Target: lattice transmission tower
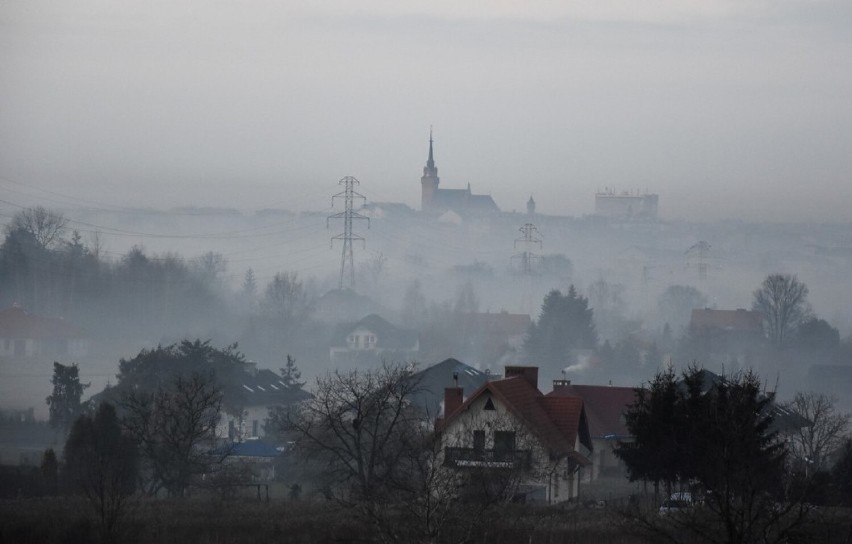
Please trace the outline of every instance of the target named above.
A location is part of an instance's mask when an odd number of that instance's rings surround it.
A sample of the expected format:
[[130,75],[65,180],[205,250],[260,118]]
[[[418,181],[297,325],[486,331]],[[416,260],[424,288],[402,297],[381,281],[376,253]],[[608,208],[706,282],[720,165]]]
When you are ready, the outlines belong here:
[[520,253],[512,256],[512,260],[520,260],[521,264],[521,272],[526,275],[532,274],[533,270],[534,262],[538,260],[539,256],[530,250],[537,246],[540,250],[542,246],[542,241],[539,236],[537,228],[531,223],[525,223],[519,230],[524,236],[515,240],[514,246],[517,250],[518,243],[522,243],[524,250]]
[[348,287],[353,290],[355,283],[355,274],[353,252],[353,241],[361,241],[365,248],[366,242],[365,238],[353,232],[353,220],[366,220],[369,229],[370,225],[370,218],[359,213],[354,210],[354,200],[360,199],[366,202],[366,197],[355,191],[354,187],[361,184],[355,177],[347,176],[339,180],[339,185],[344,185],[344,190],[332,196],[332,208],[336,199],[342,198],[344,202],[344,211],[327,217],[327,229],[331,219],[344,219],[344,232],[331,238],[330,243],[332,248],[335,240],[342,240],[343,244],[340,269],[339,288],[343,289],[347,266],[349,273]]
[[515,250],[520,242],[523,246],[523,252],[512,256],[513,261],[520,260],[520,267],[523,277],[521,308],[521,312],[532,313],[533,278],[534,264],[540,257],[531,250],[537,246],[540,250],[542,247],[542,242],[537,229],[532,223],[526,223],[519,230],[524,236],[515,240],[514,244]]

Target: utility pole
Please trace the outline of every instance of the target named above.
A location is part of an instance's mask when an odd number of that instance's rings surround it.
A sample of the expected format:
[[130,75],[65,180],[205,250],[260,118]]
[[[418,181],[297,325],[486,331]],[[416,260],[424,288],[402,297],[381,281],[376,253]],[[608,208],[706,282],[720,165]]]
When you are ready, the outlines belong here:
[[523,275],[523,290],[521,304],[521,312],[532,313],[533,270],[533,263],[540,257],[530,250],[537,245],[540,250],[542,247],[542,241],[539,236],[537,228],[531,223],[526,223],[519,230],[524,236],[515,240],[514,245],[516,249],[519,243],[523,244],[523,252],[512,256],[512,260],[520,260],[521,264],[521,271]]
[[370,223],[369,218],[353,210],[354,199],[362,199],[365,203],[367,198],[354,190],[355,185],[360,185],[359,181],[350,175],[339,180],[339,185],[344,185],[344,190],[332,196],[332,208],[335,200],[341,197],[344,201],[344,211],[327,217],[327,229],[331,219],[344,219],[344,232],[331,238],[330,243],[332,248],[334,240],[343,240],[340,271],[339,288],[343,289],[345,272],[348,265],[349,277],[348,287],[353,290],[355,282],[355,274],[352,241],[357,240],[362,241],[365,248],[366,241],[364,237],[353,233],[353,220],[366,220],[369,229]]

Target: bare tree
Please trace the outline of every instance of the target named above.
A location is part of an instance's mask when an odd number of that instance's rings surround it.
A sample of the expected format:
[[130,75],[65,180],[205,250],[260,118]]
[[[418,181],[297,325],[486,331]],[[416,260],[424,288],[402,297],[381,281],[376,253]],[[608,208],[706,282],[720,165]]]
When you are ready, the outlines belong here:
[[59,242],[69,221],[60,213],[40,206],[32,208],[27,208],[17,213],[6,228],[8,232],[19,230],[29,233],[41,248],[49,248]]
[[328,496],[350,507],[372,525],[378,537],[387,541],[397,540],[397,531],[392,520],[398,519],[396,493],[418,487],[410,470],[420,463],[425,463],[423,444],[423,415],[411,405],[410,398],[418,389],[417,382],[411,378],[411,371],[403,364],[384,364],[380,369],[374,370],[330,373],[317,379],[313,398],[299,405],[292,406],[284,416],[284,431],[294,435],[297,450],[306,458],[319,465],[321,484]]
[[379,496],[400,469],[400,461],[411,442],[410,434],[419,424],[419,415],[409,407],[409,396],[415,391],[416,385],[410,378],[410,371],[403,366],[386,364],[378,370],[342,372],[335,371],[317,379],[313,398],[292,408],[286,415],[286,429],[296,434],[298,446],[314,458],[325,462],[325,472],[338,486],[344,500],[372,499]]
[[825,465],[827,456],[841,445],[843,440],[849,429],[850,414],[837,411],[836,398],[814,392],[799,392],[787,406],[790,410],[794,411],[808,420],[811,424],[795,429],[791,436],[792,442],[792,452],[796,460],[804,464],[807,469],[816,471],[826,469]]
[[222,254],[211,251],[209,251],[191,261],[191,268],[204,284],[213,287],[218,287],[220,286],[227,271],[228,261]]
[[366,280],[371,292],[376,296],[381,296],[382,292],[383,281],[387,275],[387,257],[381,252],[377,252],[372,254],[368,259],[360,264],[360,273]]
[[772,343],[778,347],[783,347],[788,338],[796,331],[797,327],[811,315],[810,308],[807,302],[808,289],[806,285],[798,280],[795,275],[783,274],[770,274],[763,282],[760,288],[753,292],[754,298],[752,308],[762,314],[766,333]]
[[384,542],[468,542],[485,521],[483,514],[494,505],[504,502],[517,481],[506,482],[506,475],[513,471],[470,468],[460,471],[444,467],[446,441],[441,434],[433,432],[432,418],[412,404],[412,397],[421,389],[407,365],[386,364],[376,370],[330,373],[317,379],[313,398],[278,415],[283,421],[284,431],[291,433],[303,458],[319,464],[320,484],[329,497],[351,508],[373,527],[375,539]]
[[303,318],[309,306],[308,295],[303,283],[296,273],[277,273],[266,287],[262,304],[263,311],[269,316],[280,320],[285,327],[290,325]]
[[215,460],[210,454],[215,437],[215,432],[220,416],[222,401],[222,393],[211,378],[194,373],[188,377],[178,375],[172,383],[159,387],[155,393],[146,393],[135,390],[123,397],[122,404],[125,414],[121,424],[138,444],[151,476],[147,490],[149,494],[155,494],[163,486],[171,496],[183,496],[195,476],[209,471]]

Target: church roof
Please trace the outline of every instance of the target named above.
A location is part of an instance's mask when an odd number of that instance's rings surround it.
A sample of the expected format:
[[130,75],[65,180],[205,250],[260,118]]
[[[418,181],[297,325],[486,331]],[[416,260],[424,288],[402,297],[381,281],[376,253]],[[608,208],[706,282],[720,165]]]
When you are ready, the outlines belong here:
[[437,188],[439,181],[434,159],[433,142],[432,134],[430,130],[428,159],[424,171],[423,184],[429,180],[434,189],[429,200],[423,202],[423,209],[440,213],[449,210],[462,214],[471,212],[480,213],[491,213],[500,211],[493,199],[490,195],[482,195],[472,194],[469,183],[466,189],[451,189]]

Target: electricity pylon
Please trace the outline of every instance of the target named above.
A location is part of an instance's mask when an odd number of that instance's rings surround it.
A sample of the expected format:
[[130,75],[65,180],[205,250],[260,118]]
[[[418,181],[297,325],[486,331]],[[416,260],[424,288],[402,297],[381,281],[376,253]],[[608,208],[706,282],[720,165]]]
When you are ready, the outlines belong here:
[[528,275],[532,274],[533,268],[533,263],[540,257],[529,249],[538,245],[540,250],[542,246],[542,241],[538,234],[537,228],[531,223],[525,223],[519,230],[524,236],[515,240],[514,247],[517,248],[519,242],[523,244],[524,251],[511,257],[514,259],[520,259],[521,263],[521,270],[523,274]]
[[538,234],[537,228],[531,223],[525,223],[519,230],[524,236],[515,240],[514,247],[517,248],[519,242],[523,244],[523,252],[512,256],[512,260],[520,259],[521,265],[521,271],[523,275],[523,290],[521,304],[521,312],[532,313],[533,270],[533,263],[540,257],[530,250],[537,245],[540,250],[542,246],[542,241]]
[[343,240],[340,271],[339,288],[343,289],[345,273],[347,266],[349,270],[349,288],[354,290],[355,280],[355,275],[352,240],[362,241],[365,248],[366,242],[365,238],[353,232],[353,220],[366,220],[369,229],[371,219],[353,210],[353,206],[355,199],[362,199],[365,203],[367,198],[354,190],[355,185],[360,185],[359,181],[350,175],[339,180],[339,185],[345,185],[344,190],[332,196],[332,208],[336,199],[341,197],[344,201],[344,211],[327,217],[327,229],[331,219],[344,219],[344,232],[331,238],[330,243],[332,248],[334,240]]

